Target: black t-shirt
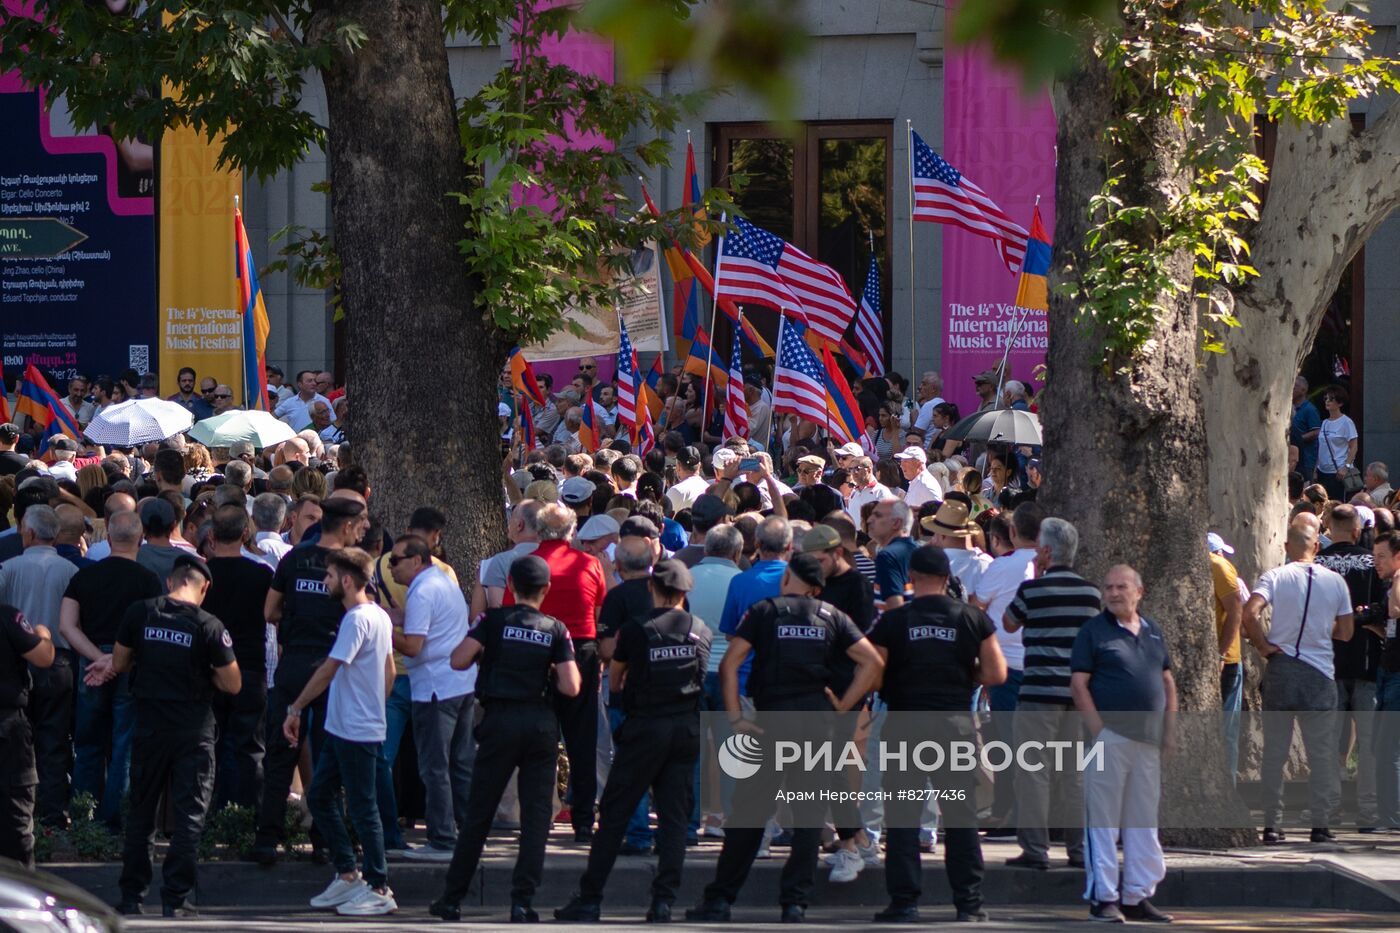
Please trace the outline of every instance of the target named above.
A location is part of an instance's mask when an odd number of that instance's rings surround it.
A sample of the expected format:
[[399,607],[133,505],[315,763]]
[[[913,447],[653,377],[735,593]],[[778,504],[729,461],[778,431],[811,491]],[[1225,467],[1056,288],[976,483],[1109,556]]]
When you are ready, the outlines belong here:
[[[828,578],[820,594],[820,599],[845,613],[862,633],[868,633],[875,618],[874,589],[869,580],[852,566],[844,573]],[[848,656],[843,654],[836,661],[831,688],[839,696],[848,688],[854,678],[855,664]]]
[[[1375,571],[1373,555],[1370,549],[1353,544],[1338,542],[1321,551],[1315,560],[1318,564],[1342,575],[1347,585],[1353,607],[1377,604],[1384,599],[1384,584]],[[1349,641],[1333,640],[1335,678],[1375,681],[1382,645],[1372,632],[1358,625]]]
[[[701,696],[714,633],[702,622],[682,609],[656,609],[648,613],[648,618],[631,621],[620,629],[613,657],[615,661],[628,665],[623,694],[623,707],[630,716],[641,715],[664,716],[697,711]],[[655,629],[655,639],[647,629]]]
[[870,635],[871,641],[888,652],[881,691],[891,710],[930,710],[963,711],[969,709],[976,685],[974,676],[982,642],[996,634],[990,619],[982,610],[945,596],[922,596],[883,614]]
[[11,451],[0,452],[0,476],[14,475],[24,468],[29,463],[29,459],[26,455]]
[[482,644],[476,690],[479,700],[488,705],[491,701],[543,702],[550,690],[549,674],[551,665],[574,660],[574,650],[567,629],[562,622],[529,606],[515,605],[490,609],[470,633],[469,637]]
[[340,601],[330,597],[326,581],[326,560],[331,551],[316,544],[302,544],[287,552],[279,563],[270,588],[283,595],[283,604],[278,636],[279,642],[286,651],[326,655],[334,643],[344,608]]
[[85,636],[97,647],[110,646],[115,642],[119,625],[126,612],[134,603],[160,596],[164,590],[162,582],[154,572],[131,559],[113,555],[82,568],[70,579],[64,596],[79,603],[79,624]]
[[808,597],[781,596],[762,600],[752,606],[738,624],[734,634],[753,645],[752,668],[746,684],[747,692],[760,708],[772,708],[776,705],[817,709],[830,708],[823,691],[831,685],[839,657],[865,636],[846,614],[819,600]]
[[264,613],[266,596],[274,574],[264,563],[241,557],[215,557],[207,561],[213,580],[202,605],[203,610],[218,618],[232,637],[234,652],[241,670],[245,675],[264,672],[266,668],[266,625]]
[[132,605],[123,618],[117,636],[117,643],[134,650],[131,690],[145,714],[156,713],[170,725],[196,728],[212,728],[213,668],[226,666],[236,660],[231,637],[218,619],[195,605],[163,596]]
[[654,610],[648,577],[623,581],[608,590],[600,609],[596,633],[599,639],[617,636],[627,622],[645,622]]
[[16,607],[0,604],[0,632],[4,633],[0,640],[0,709],[21,709],[26,708],[31,681],[28,665],[22,656],[40,645],[42,641],[32,625]]

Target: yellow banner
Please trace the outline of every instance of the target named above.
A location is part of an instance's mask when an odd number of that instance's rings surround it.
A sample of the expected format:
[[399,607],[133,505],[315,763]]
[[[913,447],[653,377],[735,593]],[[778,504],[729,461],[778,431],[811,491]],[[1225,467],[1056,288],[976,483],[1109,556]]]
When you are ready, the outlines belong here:
[[158,322],[160,394],[166,397],[178,391],[178,369],[188,366],[196,371],[198,381],[207,376],[231,388],[235,399],[243,398],[242,323],[234,261],[233,211],[234,197],[242,192],[241,172],[216,168],[217,147],[186,126],[165,131],[161,143],[159,173],[159,305]]

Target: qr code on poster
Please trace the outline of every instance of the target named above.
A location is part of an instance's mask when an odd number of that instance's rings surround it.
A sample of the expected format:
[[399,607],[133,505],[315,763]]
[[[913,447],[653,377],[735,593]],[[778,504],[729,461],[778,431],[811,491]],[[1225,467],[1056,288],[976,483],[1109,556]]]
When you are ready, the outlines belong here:
[[149,345],[129,345],[129,359],[128,366],[141,375],[149,373]]

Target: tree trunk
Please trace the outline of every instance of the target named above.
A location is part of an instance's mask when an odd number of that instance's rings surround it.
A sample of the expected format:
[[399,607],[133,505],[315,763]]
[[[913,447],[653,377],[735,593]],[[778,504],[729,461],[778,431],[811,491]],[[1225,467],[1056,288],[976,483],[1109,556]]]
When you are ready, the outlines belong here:
[[323,71],[329,114],[329,169],[336,250],[342,258],[351,410],[348,434],[354,461],[366,468],[371,484],[370,511],[392,531],[403,530],[416,506],[436,506],[449,517],[448,539],[463,580],[475,579],[475,564],[504,541],[496,385],[508,348],[473,305],[474,288],[456,244],[467,236],[467,211],[448,194],[467,185],[449,74],[440,3],[430,0],[339,0],[320,4],[321,22],[340,17],[359,23],[368,37],[365,46],[342,55]]
[[[1189,299],[1166,296],[1148,345],[1139,359],[1118,362],[1123,371],[1112,371],[1096,362],[1104,343],[1098,324],[1076,321],[1076,302],[1052,290],[1049,315],[1048,376],[1044,398],[1046,481],[1040,500],[1048,513],[1072,519],[1080,532],[1080,573],[1098,582],[1112,565],[1128,564],[1140,572],[1146,589],[1141,612],[1159,623],[1166,634],[1183,710],[1219,710],[1218,655],[1211,619],[1210,580],[1205,547],[1205,432],[1197,367],[1199,340],[1196,310]],[[1056,241],[1064,258],[1051,272],[1061,282],[1082,263],[1090,197],[1101,191],[1107,166],[1121,159],[1128,174],[1117,193],[1127,203],[1161,207],[1182,182],[1171,173],[1188,141],[1170,120],[1143,127],[1134,151],[1109,150],[1102,129],[1120,115],[1104,63],[1093,58],[1056,89],[1058,136]],[[1181,747],[1190,751],[1165,767],[1163,825],[1202,825],[1201,814],[1230,800],[1218,721],[1212,735],[1202,717],[1187,717],[1182,724],[1200,734],[1181,735]],[[1193,845],[1239,845],[1253,838],[1252,832],[1236,830],[1178,830],[1165,835]],[[1176,275],[1190,281],[1192,259],[1183,253],[1172,262]],[[1226,826],[1240,818],[1224,814],[1203,825]],[[1191,808],[1191,818],[1173,818]]]

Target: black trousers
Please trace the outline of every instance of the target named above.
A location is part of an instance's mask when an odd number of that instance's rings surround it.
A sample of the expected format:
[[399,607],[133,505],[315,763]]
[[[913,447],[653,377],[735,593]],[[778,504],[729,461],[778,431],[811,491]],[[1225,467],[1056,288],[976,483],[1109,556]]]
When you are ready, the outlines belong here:
[[216,752],[216,778],[214,798],[214,810],[231,803],[252,808],[257,808],[262,798],[265,740],[265,715],[268,698],[265,671],[251,669],[243,672],[244,679],[240,692],[235,695],[216,693],[213,705],[218,733]]
[[70,798],[70,779],[73,763],[74,689],[74,655],[70,649],[56,649],[54,661],[49,668],[30,668],[33,686],[30,692],[28,712],[34,738],[33,747],[38,773],[37,818],[44,825],[63,826],[67,824],[67,809]]
[[[941,828],[945,849],[945,867],[956,908],[961,911],[977,911],[982,905],[981,884],[984,866],[976,815],[976,771],[956,771],[946,769],[929,773],[925,784],[941,793],[937,804],[943,817]],[[892,905],[916,906],[922,894],[919,828],[926,799],[899,799],[898,790],[922,784],[907,774],[888,767],[884,773],[883,787],[894,797],[884,802],[886,831],[886,886]],[[925,713],[927,728],[886,728],[880,739],[887,748],[903,741],[911,748],[921,741],[935,741],[947,748],[950,742],[973,740],[969,714],[960,713],[949,719],[935,719],[939,713]]]
[[459,905],[471,886],[495,813],[512,774],[519,770],[517,785],[520,811],[520,843],[512,879],[512,903],[529,904],[541,880],[552,809],[553,786],[556,774],[559,727],[557,717],[545,703],[485,702],[483,717],[476,729],[477,747],[475,767],[468,796],[466,822],[460,826],[441,901],[452,906]]
[[16,709],[0,710],[0,857],[10,858],[30,868],[34,866],[34,812],[37,778],[31,726],[23,710]]
[[658,867],[652,885],[652,899],[674,903],[685,859],[686,831],[692,803],[694,770],[699,754],[699,718],[697,712],[678,715],[653,717],[629,715],[615,734],[616,749],[613,765],[601,799],[597,834],[592,843],[586,868],[580,880],[580,897],[589,902],[601,902],[603,889],[617,858],[629,821],[649,788],[653,791],[658,823],[657,839]]
[[161,799],[168,796],[172,830],[162,875],[161,898],[164,905],[180,906],[195,888],[198,845],[212,794],[215,760],[212,715],[201,730],[188,727],[189,710],[181,710],[183,723],[172,724],[170,715],[139,704],[132,750],[130,794],[122,872],[119,882],[123,902],[142,902],[152,877],[152,848]]
[[597,736],[599,725],[599,698],[601,665],[598,658],[596,641],[588,638],[574,641],[575,658],[582,680],[580,692],[573,698],[556,694],[555,709],[562,734],[569,766],[569,784],[571,820],[575,832],[591,830],[594,824],[594,807],[598,797],[597,774]]
[[[713,881],[704,889],[705,900],[721,899],[732,904],[748,875],[762,842],[766,820],[776,811],[776,794],[784,784],[784,773],[776,770],[772,761],[772,748],[766,742],[763,746],[764,764],[754,776],[737,783],[734,795],[734,814],[725,828],[725,836]],[[779,902],[784,908],[792,904],[806,908],[813,885],[826,806],[823,802],[799,800],[791,804],[793,818],[792,843],[780,879]],[[824,696],[792,700],[773,712],[807,712],[802,738],[819,741],[831,733],[833,714]]]
[[323,656],[289,651],[279,662],[275,675],[274,686],[268,694],[266,706],[266,742],[263,763],[263,788],[255,846],[276,846],[285,838],[287,796],[300,759],[302,744],[310,740],[312,761],[316,761],[324,742],[325,715],[328,692],[303,712],[301,728],[295,745],[288,742],[281,731],[288,707],[297,697]]

